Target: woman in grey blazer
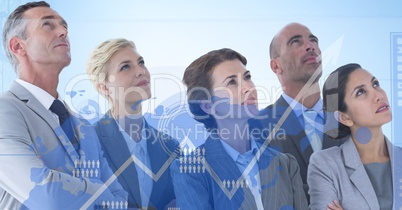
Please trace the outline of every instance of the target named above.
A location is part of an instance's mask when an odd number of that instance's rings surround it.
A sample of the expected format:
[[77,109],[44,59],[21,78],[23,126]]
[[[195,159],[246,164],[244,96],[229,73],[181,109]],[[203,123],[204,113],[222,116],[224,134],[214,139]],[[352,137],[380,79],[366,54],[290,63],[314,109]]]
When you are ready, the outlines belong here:
[[334,147],[314,153],[311,157],[308,169],[308,182],[311,201],[310,209],[391,209],[396,206],[394,199],[397,187],[393,187],[394,180],[400,179],[395,172],[401,168],[400,163],[392,161],[401,154],[401,149],[392,145],[382,132],[382,125],[391,121],[392,116],[387,96],[376,78],[357,64],[347,64],[334,71],[327,79],[323,88],[324,108],[327,114],[326,119],[326,125],[331,124],[331,121],[336,120],[338,125],[335,129],[328,129],[328,133],[337,138],[343,138],[349,136],[345,143],[339,147]]

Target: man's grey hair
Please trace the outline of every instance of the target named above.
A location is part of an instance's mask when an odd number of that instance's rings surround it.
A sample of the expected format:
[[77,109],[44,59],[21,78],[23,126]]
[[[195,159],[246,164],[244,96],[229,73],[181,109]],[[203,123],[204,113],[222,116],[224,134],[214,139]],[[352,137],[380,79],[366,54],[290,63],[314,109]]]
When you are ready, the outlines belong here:
[[27,38],[26,26],[29,20],[23,18],[24,13],[28,10],[37,7],[51,7],[48,3],[44,1],[38,2],[30,2],[20,6],[13,11],[9,16],[6,21],[3,30],[3,35],[2,39],[5,53],[14,69],[15,72],[18,73],[18,67],[19,63],[17,59],[11,50],[9,46],[10,39],[14,37],[18,37],[24,40]]

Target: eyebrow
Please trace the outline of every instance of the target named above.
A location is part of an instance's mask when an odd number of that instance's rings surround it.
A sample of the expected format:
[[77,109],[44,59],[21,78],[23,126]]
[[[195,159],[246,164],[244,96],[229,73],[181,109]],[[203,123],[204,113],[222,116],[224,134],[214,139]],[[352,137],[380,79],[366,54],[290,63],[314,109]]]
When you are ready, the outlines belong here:
[[295,39],[298,39],[302,37],[301,35],[296,35],[292,37],[288,40],[287,45],[290,45],[291,41]]
[[[302,35],[296,35],[292,37],[291,37],[287,43],[287,45],[291,45],[289,44],[293,41],[291,40],[298,39],[302,38]],[[311,34],[310,34],[308,37],[311,39],[312,38],[316,39],[317,41],[318,39],[315,35]]]
[[[230,79],[235,78],[238,76],[236,75],[231,75],[227,77],[222,81],[223,84],[226,80]],[[248,70],[242,75],[244,76],[250,73],[250,71]]]
[[[363,85],[356,86],[353,90],[351,94],[352,96],[354,92],[359,89],[364,87],[365,85],[366,84],[361,84]],[[372,82],[377,79],[373,76],[371,80],[369,81]]]
[[313,38],[317,40],[319,40],[318,37],[314,36],[316,35],[310,34],[309,37],[310,39]]
[[53,15],[47,15],[49,16],[44,16],[39,19],[42,21],[50,19],[60,19],[60,23],[64,25],[68,26],[67,22],[62,18],[57,18]]
[[122,61],[118,66],[121,66],[123,64],[127,64],[132,62],[129,60],[124,60],[126,61]]

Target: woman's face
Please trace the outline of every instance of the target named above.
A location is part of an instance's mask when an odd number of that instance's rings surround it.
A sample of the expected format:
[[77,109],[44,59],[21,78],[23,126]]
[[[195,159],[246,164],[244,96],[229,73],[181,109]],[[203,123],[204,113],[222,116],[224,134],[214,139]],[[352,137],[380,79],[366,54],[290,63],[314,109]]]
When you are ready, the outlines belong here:
[[363,69],[357,69],[351,73],[348,79],[346,86],[345,97],[345,101],[347,108],[346,114],[350,119],[350,124],[346,126],[352,127],[356,125],[356,128],[365,127],[369,128],[376,127],[380,127],[384,124],[390,122],[392,118],[392,116],[387,96],[383,89],[381,88],[378,80],[367,71]]
[[115,104],[123,103],[128,104],[133,104],[137,105],[143,100],[149,99],[151,97],[150,84],[150,74],[145,64],[143,57],[138,53],[136,49],[129,46],[121,49],[114,54],[110,59],[108,63],[108,67],[107,71],[108,77],[105,86],[107,89],[106,93],[107,93]]
[[252,82],[250,73],[240,61],[236,59],[236,60],[225,61],[216,66],[213,70],[212,77],[212,85],[213,95],[212,112],[214,112],[215,118],[224,117],[236,117],[240,118],[245,117],[252,117],[257,115],[258,113],[257,94],[254,83]]

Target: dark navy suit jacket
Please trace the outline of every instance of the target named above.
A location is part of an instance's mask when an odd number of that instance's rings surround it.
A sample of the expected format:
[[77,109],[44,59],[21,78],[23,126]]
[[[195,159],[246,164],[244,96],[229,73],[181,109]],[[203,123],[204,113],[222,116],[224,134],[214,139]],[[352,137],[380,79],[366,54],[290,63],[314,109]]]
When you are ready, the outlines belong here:
[[[176,195],[177,207],[184,210],[191,209],[197,209],[201,210],[210,209],[257,209],[254,197],[250,189],[243,184],[236,184],[237,180],[242,179],[242,174],[238,168],[235,161],[227,154],[221,142],[217,139],[210,136],[203,145],[198,148],[201,152],[201,163],[198,163],[198,149],[188,156],[183,158],[187,159],[186,164],[182,159],[174,161],[171,166],[171,171]],[[273,150],[268,147],[262,152],[261,145],[257,143],[260,149],[261,155],[257,162],[259,169],[259,173],[261,185],[261,196],[264,209],[307,209],[308,207],[299,172],[299,168],[295,159],[291,155],[283,154]],[[196,170],[188,170],[184,172],[183,166],[196,166]],[[198,170],[198,165],[205,167],[205,170]],[[234,180],[235,188],[233,185]]]
[[[131,154],[115,120],[111,115],[109,111],[106,115],[94,124],[95,129],[99,137],[104,155],[114,173],[120,168],[124,169],[118,177],[118,181],[129,194],[128,200],[129,204],[129,207],[140,208],[141,206],[141,201],[139,189],[139,184],[136,170],[135,163],[131,161]],[[153,174],[153,185],[148,208],[164,209],[170,202],[174,201],[175,197],[171,178],[169,170],[170,163],[176,158],[178,149],[178,142],[170,136],[160,132],[145,122],[144,127],[148,133],[147,148],[151,164],[151,170]],[[129,163],[128,167],[125,163]]]

